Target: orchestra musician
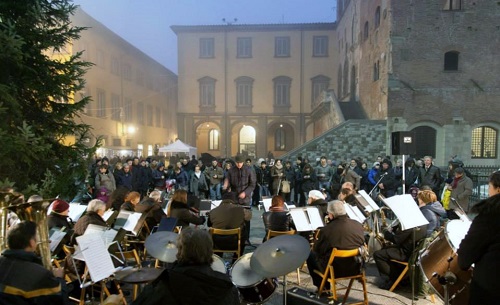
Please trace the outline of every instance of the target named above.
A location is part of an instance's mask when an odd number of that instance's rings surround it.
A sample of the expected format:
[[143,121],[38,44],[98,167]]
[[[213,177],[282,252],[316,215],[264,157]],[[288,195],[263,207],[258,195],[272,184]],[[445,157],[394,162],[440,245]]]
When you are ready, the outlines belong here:
[[64,279],[64,270],[61,268],[55,268],[51,271],[45,269],[42,265],[41,259],[34,253],[37,247],[36,230],[36,223],[28,221],[23,221],[13,226],[9,231],[7,237],[7,241],[8,249],[4,250],[0,258],[0,304],[69,304],[66,283]]
[[394,228],[390,226],[384,230],[384,239],[392,243],[392,244],[374,252],[373,257],[380,275],[384,278],[384,282],[379,287],[382,289],[390,289],[398,277],[402,270],[402,265],[397,263],[391,262],[392,259],[400,261],[407,262],[413,252],[417,247],[418,242],[426,238],[427,232],[427,225],[425,225],[411,229],[401,230],[400,224]]
[[295,228],[293,224],[291,216],[287,210],[285,210],[285,206],[283,197],[278,195],[273,195],[271,202],[271,206],[267,212],[263,213],[262,217],[264,225],[266,235],[264,237],[263,242],[265,242],[267,237],[267,233],[269,230],[278,231],[288,231]]
[[[318,270],[322,271],[325,269],[333,249],[345,250],[356,249],[360,247],[365,243],[363,226],[358,221],[350,219],[347,215],[343,202],[339,200],[329,201],[327,206],[328,216],[330,220],[328,224],[319,231],[318,239],[314,244],[313,248],[307,260],[308,269],[314,285],[319,288],[322,278],[313,271]],[[336,276],[340,277],[358,274],[361,266],[352,258],[340,258],[334,260],[333,264]],[[327,281],[325,289],[329,291],[329,283]]]
[[187,203],[188,199],[188,195],[187,190],[179,189],[175,191],[171,201],[167,209],[167,216],[177,218],[177,225],[182,226],[182,230],[187,227],[191,224],[200,225],[205,223],[205,217],[196,215],[196,211],[189,207]]
[[204,230],[196,229],[192,227],[187,227],[181,231],[177,241],[177,249],[178,247],[177,259],[172,268],[164,271],[161,274],[154,282],[146,286],[138,297],[132,305],[188,304],[238,305],[240,302],[237,289],[226,274],[212,270],[210,265],[213,261],[213,245],[209,234]]
[[497,304],[500,288],[500,283],[497,277],[497,272],[500,268],[500,171],[496,171],[489,177],[489,198],[481,201],[473,207],[472,212],[478,213],[471,225],[468,232],[462,241],[457,252],[458,256],[458,263],[461,269],[466,270],[474,264],[473,276],[470,286],[470,295],[469,304],[473,305],[478,304]]

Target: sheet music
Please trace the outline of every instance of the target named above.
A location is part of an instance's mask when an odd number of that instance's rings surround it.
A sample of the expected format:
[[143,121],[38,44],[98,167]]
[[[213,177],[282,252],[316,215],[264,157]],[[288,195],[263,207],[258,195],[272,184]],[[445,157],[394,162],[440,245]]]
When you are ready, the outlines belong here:
[[373,210],[368,212],[370,212],[379,210],[380,208],[372,198],[363,190],[361,190],[357,193],[359,194],[364,198],[371,208]]
[[115,270],[113,263],[102,238],[97,234],[85,234],[76,238],[78,244],[82,250],[81,251],[93,282],[97,282],[106,278],[113,274]]
[[292,204],[288,204],[285,202],[284,201],[285,209],[288,210],[289,210],[293,208],[296,208],[296,206]]
[[61,242],[66,235],[68,233],[61,230],[50,230],[52,231],[50,237],[49,236],[50,244],[50,251],[53,252],[54,252]]
[[223,200],[214,200],[216,201],[212,201],[212,209],[213,209],[219,206],[222,201]]
[[85,232],[84,231],[84,235],[91,234],[96,234],[100,236],[104,242],[106,246],[109,246],[114,240],[118,232],[117,230],[107,228],[107,227],[97,225],[93,224],[89,224]]
[[104,212],[103,217],[102,215],[103,220],[107,221],[109,218],[110,217],[112,216],[115,211],[111,209],[108,209],[108,210]]
[[264,209],[266,212],[269,211],[270,208],[272,204],[272,198],[266,198],[262,200],[263,205]]
[[350,219],[356,220],[362,224],[363,224],[366,219],[366,218],[357,206],[351,206],[350,204],[346,203],[344,203],[344,205],[346,212]]
[[70,207],[68,216],[70,217],[72,221],[76,223],[87,209],[87,206],[85,205],[81,205],[78,203],[69,203]]
[[294,222],[295,226],[298,232],[307,231],[312,231],[324,226],[324,224],[319,211],[317,207],[308,207],[306,208],[294,208],[290,209],[290,214]]
[[323,227],[324,225],[323,219],[318,208],[316,207],[307,207],[306,209],[311,225],[311,226],[313,229],[314,230],[320,227]]
[[404,195],[398,195],[383,199],[384,203],[391,208],[391,209],[397,217],[400,222],[402,230],[405,230],[413,228],[424,225],[429,223],[420,210],[418,206],[413,198],[409,193]]

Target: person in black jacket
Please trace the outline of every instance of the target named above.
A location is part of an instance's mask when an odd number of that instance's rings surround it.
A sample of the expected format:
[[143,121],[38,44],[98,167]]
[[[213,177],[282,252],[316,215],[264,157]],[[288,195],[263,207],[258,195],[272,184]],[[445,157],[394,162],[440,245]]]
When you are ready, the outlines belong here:
[[285,210],[284,200],[281,196],[277,195],[272,197],[271,206],[267,212],[263,213],[262,218],[263,219],[266,236],[264,236],[263,242],[267,241],[267,234],[269,230],[278,231],[288,231],[294,228],[292,220],[289,212]]
[[47,218],[48,226],[49,230],[56,227],[59,228],[65,228],[65,231],[72,229],[72,225],[68,221],[69,208],[70,208],[69,204],[65,201],[61,199],[55,199],[51,205],[52,209],[50,213]]
[[[364,230],[362,225],[355,220],[349,219],[342,201],[338,200],[328,202],[328,215],[330,222],[324,227],[320,229],[318,240],[314,244],[314,246],[307,260],[308,269],[314,285],[319,288],[322,278],[313,271],[318,269],[322,272],[325,270],[333,248],[341,250],[348,250],[360,248],[364,243]],[[352,258],[339,258],[334,260],[333,265],[336,277],[340,277],[359,274],[361,265]],[[329,284],[328,281],[325,287],[328,291]]]
[[237,288],[236,288],[227,274],[212,270],[211,265],[213,261],[213,245],[210,236],[206,231],[189,227],[182,230],[179,236],[177,243],[178,252],[176,261],[171,269],[167,269],[151,284],[146,286],[139,296],[132,304],[135,305],[155,305],[170,304],[175,305],[188,304],[211,305],[239,305],[240,301]]
[[194,211],[189,207],[187,203],[188,199],[188,195],[186,190],[179,189],[175,191],[170,203],[169,204],[167,210],[167,216],[177,218],[177,225],[182,227],[183,229],[187,227],[191,224],[200,225],[205,222],[205,217],[196,215]]
[[497,272],[500,268],[500,222],[498,221],[500,218],[500,172],[498,171],[492,174],[489,179],[489,195],[490,197],[478,203],[473,207],[472,212],[478,213],[471,225],[468,232],[462,241],[457,252],[458,256],[458,263],[461,269],[466,270],[474,264],[472,280],[470,286],[470,295],[469,304],[473,305],[480,304],[497,304],[500,287],[500,283],[497,277]]
[[395,178],[395,174],[392,168],[392,163],[389,159],[384,159],[381,164],[381,167],[377,176],[376,177],[377,182],[380,178],[381,179],[378,185],[381,194],[387,198],[395,195],[397,187],[397,182]]
[[36,226],[35,222],[23,221],[11,227],[7,236],[7,241],[8,249],[4,250],[0,258],[0,304],[7,304],[11,305],[24,304],[47,304],[56,305],[69,304],[66,284],[64,278],[64,270],[61,268],[55,268],[50,271],[43,267],[41,259],[34,253],[37,247]]

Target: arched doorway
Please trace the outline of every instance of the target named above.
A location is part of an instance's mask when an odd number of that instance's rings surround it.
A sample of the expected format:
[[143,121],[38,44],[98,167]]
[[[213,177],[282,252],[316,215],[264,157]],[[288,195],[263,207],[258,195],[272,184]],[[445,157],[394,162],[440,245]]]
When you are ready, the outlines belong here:
[[415,128],[412,130],[415,134],[416,146],[416,153],[415,158],[421,158],[425,156],[431,156],[436,159],[436,138],[437,132],[434,128],[427,126],[421,126]]
[[255,158],[256,156],[256,131],[254,127],[247,125],[243,125],[239,132],[239,136],[238,153],[246,157],[250,157]]
[[212,155],[217,156],[221,156],[221,133],[219,125],[213,121],[206,121],[198,125],[196,129],[196,146],[199,152],[206,152]]

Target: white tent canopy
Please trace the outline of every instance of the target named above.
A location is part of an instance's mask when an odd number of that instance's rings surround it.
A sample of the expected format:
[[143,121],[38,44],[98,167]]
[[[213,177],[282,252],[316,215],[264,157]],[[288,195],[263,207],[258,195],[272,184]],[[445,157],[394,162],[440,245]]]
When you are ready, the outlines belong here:
[[197,153],[197,148],[186,144],[179,140],[177,140],[173,143],[159,148],[159,152],[162,153],[185,153],[190,156],[195,155],[196,157]]

